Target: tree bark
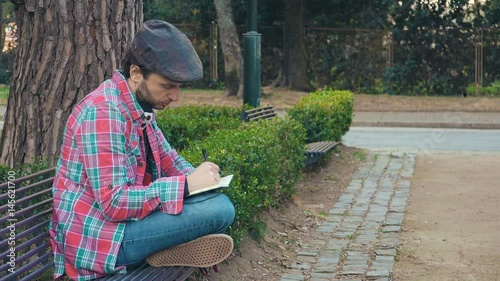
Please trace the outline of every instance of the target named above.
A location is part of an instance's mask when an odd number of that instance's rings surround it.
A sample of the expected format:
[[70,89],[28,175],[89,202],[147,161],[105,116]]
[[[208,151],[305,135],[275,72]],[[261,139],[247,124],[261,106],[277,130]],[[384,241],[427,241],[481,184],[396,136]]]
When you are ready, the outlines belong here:
[[304,0],[287,0],[285,3],[285,18],[283,32],[284,37],[283,48],[283,55],[281,69],[276,80],[271,84],[274,86],[288,87],[293,90],[310,91],[312,87],[309,81],[309,77],[307,69],[308,57],[304,41],[305,34],[303,17],[304,9]]
[[18,31],[18,45],[4,125],[0,142],[0,163],[13,167],[23,163],[28,163],[40,157],[47,157],[49,165],[53,165],[57,159],[62,141],[62,134],[67,119],[74,105],[103,81],[112,75],[142,21],[142,0],[109,0],[105,1],[53,0],[15,0],[20,5],[16,11]]
[[243,98],[243,68],[242,57],[239,38],[238,36],[236,27],[234,23],[231,2],[230,0],[215,0],[214,3],[216,10],[220,37],[219,38],[224,59],[224,65],[225,77],[224,81],[225,85],[225,92],[226,96],[231,96],[235,95],[239,98]]

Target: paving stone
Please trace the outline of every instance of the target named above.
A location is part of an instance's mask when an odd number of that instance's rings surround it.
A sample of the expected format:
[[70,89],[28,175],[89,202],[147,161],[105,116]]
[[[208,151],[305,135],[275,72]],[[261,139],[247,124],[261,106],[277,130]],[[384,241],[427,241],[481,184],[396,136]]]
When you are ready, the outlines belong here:
[[371,265],[370,270],[377,271],[390,271],[393,267],[395,263],[394,261],[384,261],[382,262],[375,262]]
[[330,214],[326,217],[326,221],[331,222],[333,222],[338,223],[342,221],[343,217],[339,215]]
[[299,251],[297,254],[297,256],[301,256],[316,257],[318,256],[318,253],[317,252],[313,252]]
[[334,278],[336,275],[336,273],[326,273],[316,272],[313,270],[310,275],[311,279],[313,278],[317,280],[326,279],[328,280]]
[[385,256],[379,255],[381,256],[376,256],[375,258],[375,262],[393,262],[395,261],[395,257],[393,256]]
[[326,249],[333,250],[341,250],[344,248],[346,248],[349,243],[349,240],[339,239],[335,239],[327,242],[326,247]]
[[404,213],[406,208],[406,206],[397,206],[391,205],[389,208],[389,212],[392,213]]
[[307,270],[311,269],[311,264],[307,263],[293,263],[288,267],[292,269],[303,270]]
[[323,240],[316,239],[314,240],[309,240],[307,244],[303,244],[302,246],[303,248],[308,247],[324,247],[322,246],[326,245],[327,241]]
[[330,250],[322,249],[320,252],[320,256],[326,258],[338,258],[340,259],[342,253],[341,250]]
[[315,263],[316,261],[316,257],[306,256],[297,256],[296,260],[300,262],[304,262]]
[[371,279],[376,278],[384,277],[388,277],[390,276],[390,272],[388,271],[368,271],[366,274],[367,278]]
[[347,208],[343,208],[335,207],[329,211],[330,216],[331,215],[344,216],[347,212]]
[[384,226],[382,229],[382,232],[386,233],[393,232],[399,233],[401,229],[401,226],[399,225],[392,225],[388,226]]
[[397,251],[394,247],[393,249],[376,249],[375,252],[377,256],[395,256],[397,255]]
[[384,223],[384,225],[402,225],[404,218],[404,213],[388,213]]
[[294,281],[305,280],[305,277],[301,274],[284,274],[281,279],[281,281]]
[[380,240],[376,242],[375,247],[377,249],[392,249],[397,247],[398,245],[398,241],[396,240],[388,240],[380,241]]
[[363,269],[351,269],[349,268],[345,269],[343,268],[340,272],[339,274],[342,275],[365,275],[365,270]]
[[337,269],[337,265],[323,265],[321,266],[315,266],[312,272],[317,273],[336,273]]
[[358,243],[364,244],[375,243],[377,240],[377,235],[375,234],[370,234],[368,235],[357,235],[355,241]]
[[349,225],[353,228],[357,228],[363,220],[363,217],[359,216],[348,215],[344,220],[343,224],[345,225],[345,224]]
[[340,259],[340,252],[338,256],[330,257],[322,257],[318,258],[317,263],[316,261],[316,266],[334,265],[337,265]]
[[309,281],[329,281],[331,280],[330,277],[322,278],[315,277],[311,277],[310,276]]

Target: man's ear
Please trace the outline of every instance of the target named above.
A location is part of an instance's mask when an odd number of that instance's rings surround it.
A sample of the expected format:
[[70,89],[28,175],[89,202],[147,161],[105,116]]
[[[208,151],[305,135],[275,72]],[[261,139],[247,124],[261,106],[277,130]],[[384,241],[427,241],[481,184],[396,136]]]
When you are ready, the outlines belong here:
[[133,82],[137,82],[139,83],[143,79],[143,75],[141,70],[140,67],[134,64],[133,63],[130,67],[130,77]]

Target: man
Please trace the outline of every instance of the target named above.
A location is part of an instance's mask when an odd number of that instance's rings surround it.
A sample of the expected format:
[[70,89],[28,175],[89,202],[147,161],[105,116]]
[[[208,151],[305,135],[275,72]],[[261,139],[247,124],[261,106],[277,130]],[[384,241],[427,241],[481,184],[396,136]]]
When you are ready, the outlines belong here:
[[233,247],[233,240],[228,236],[223,234],[234,220],[234,207],[227,197],[220,193],[204,193],[189,197],[189,192],[215,184],[220,180],[219,167],[212,162],[204,162],[196,169],[171,147],[158,127],[152,109],[160,110],[179,99],[179,85],[202,78],[202,64],[189,39],[175,27],[164,21],[152,20],[144,23],[136,35],[123,63],[123,72],[116,71],[111,79],[107,80],[76,105],[68,119],[53,187],[54,204],[50,232],[55,264],[54,275],[56,279],[65,274],[75,280],[87,280],[110,274],[126,272],[126,267],[146,261],[154,266],[184,265],[202,267],[207,267],[217,264],[229,256]]

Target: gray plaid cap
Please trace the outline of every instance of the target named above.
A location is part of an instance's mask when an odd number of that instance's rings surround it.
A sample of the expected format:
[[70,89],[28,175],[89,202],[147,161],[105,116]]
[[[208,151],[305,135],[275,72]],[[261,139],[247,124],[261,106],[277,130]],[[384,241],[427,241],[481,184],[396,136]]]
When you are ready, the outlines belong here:
[[191,42],[186,35],[171,24],[160,20],[149,20],[144,23],[134,38],[131,49],[132,53],[140,64],[152,71],[174,82],[183,83],[194,81],[202,78],[203,74],[202,68],[202,64]]

